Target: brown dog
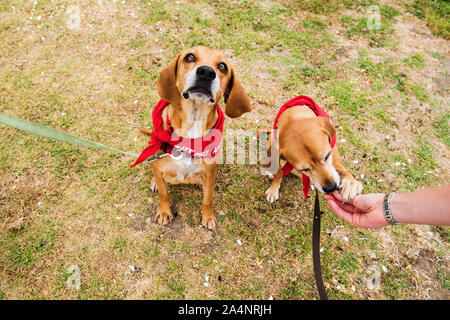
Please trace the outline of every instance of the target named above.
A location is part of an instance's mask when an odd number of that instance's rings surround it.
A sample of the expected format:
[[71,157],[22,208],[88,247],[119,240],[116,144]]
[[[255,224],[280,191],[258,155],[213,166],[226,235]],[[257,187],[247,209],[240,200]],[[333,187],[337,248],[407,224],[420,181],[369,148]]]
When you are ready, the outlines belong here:
[[[197,46],[178,54],[171,64],[162,71],[157,81],[158,93],[165,100],[171,104],[163,110],[164,130],[167,130],[166,118],[168,117],[177,135],[184,138],[195,138],[204,137],[215,124],[218,118],[217,102],[223,97],[226,104],[225,113],[232,118],[238,117],[252,109],[248,98],[233,69],[230,64],[221,52],[201,46]],[[212,205],[213,194],[217,165],[215,158],[194,159],[187,157],[177,160],[170,157],[164,157],[151,163],[155,177],[151,180],[151,190],[158,193],[160,202],[155,219],[159,224],[164,225],[168,223],[173,219],[168,192],[168,183],[176,184],[181,183],[201,184],[203,188],[202,215],[202,226],[213,230],[217,224]]]
[[[361,193],[363,186],[343,166],[337,147],[331,148],[331,138],[335,135],[336,130],[328,118],[316,115],[309,107],[302,105],[286,109],[279,118],[277,128],[277,138],[274,145],[271,145],[273,131],[269,139],[268,156],[272,151],[277,151],[278,170],[274,175],[272,171],[265,173],[273,178],[272,184],[266,191],[266,199],[271,203],[279,199],[279,190],[283,175],[282,168],[287,160],[294,168],[291,172],[300,177],[304,174],[310,178],[311,182],[319,191],[329,193],[339,188],[342,197],[346,200],[353,199],[356,195]],[[271,151],[271,147],[277,149]]]

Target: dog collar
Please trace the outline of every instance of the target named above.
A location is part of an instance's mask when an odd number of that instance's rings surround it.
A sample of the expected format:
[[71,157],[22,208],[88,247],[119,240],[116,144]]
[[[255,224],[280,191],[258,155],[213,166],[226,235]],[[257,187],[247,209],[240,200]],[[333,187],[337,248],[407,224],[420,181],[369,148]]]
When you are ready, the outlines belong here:
[[[278,112],[274,122],[273,129],[276,130],[278,121],[280,117],[284,111],[291,107],[304,105],[308,107],[318,116],[327,117],[333,123],[329,115],[321,108],[316,104],[314,100],[307,96],[301,95],[292,99],[283,105]],[[310,186],[310,178],[302,173],[303,191],[306,199],[308,198],[308,194]],[[295,168],[288,162],[282,167],[283,175],[284,177],[291,172]],[[334,148],[336,141],[336,135],[334,135],[331,140],[331,147]],[[276,139],[276,135],[274,133],[273,137]]]
[[156,106],[152,113],[152,118],[154,127],[148,145],[141,153],[136,161],[131,167],[133,167],[150,157],[160,149],[175,156],[181,153],[188,155],[194,158],[214,158],[218,153],[222,145],[223,128],[225,117],[218,103],[217,105],[218,118],[213,128],[211,128],[206,136],[195,139],[179,137],[172,126],[168,117],[166,118],[167,128],[165,131],[163,128],[163,120],[162,115],[163,111],[170,103],[161,99]]

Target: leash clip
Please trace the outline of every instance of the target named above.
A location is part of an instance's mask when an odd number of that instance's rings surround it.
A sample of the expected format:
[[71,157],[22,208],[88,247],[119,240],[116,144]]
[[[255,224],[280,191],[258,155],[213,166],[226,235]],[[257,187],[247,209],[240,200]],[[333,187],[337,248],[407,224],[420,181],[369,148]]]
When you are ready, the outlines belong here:
[[184,156],[182,152],[181,153],[180,151],[178,156],[176,156],[172,154],[167,154],[174,160],[181,160],[183,157]]
[[159,154],[152,156],[146,160],[149,162],[151,162],[156,161],[166,156],[168,156],[171,154],[167,153],[163,153]]
[[152,156],[146,160],[149,162],[151,162],[156,161],[164,157],[169,156],[174,160],[181,160],[184,156],[185,158],[185,154],[182,152],[177,151],[178,155],[174,155],[171,153],[163,153]]

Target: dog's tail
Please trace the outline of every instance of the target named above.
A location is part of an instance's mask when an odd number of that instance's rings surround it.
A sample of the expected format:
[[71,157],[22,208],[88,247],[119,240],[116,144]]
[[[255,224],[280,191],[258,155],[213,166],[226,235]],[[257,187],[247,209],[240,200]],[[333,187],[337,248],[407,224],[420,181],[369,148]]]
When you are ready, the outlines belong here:
[[150,135],[152,132],[152,130],[144,129],[139,129],[139,131],[145,134]]

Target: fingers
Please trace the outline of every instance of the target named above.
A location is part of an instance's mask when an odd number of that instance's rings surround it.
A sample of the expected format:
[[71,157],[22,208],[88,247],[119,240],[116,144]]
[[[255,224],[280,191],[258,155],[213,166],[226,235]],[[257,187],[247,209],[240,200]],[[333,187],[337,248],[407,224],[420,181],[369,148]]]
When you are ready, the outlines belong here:
[[[352,200],[348,201],[344,199],[340,192],[337,190],[336,190],[332,192],[334,193],[328,194],[328,196],[332,196],[337,202],[346,203],[352,204]],[[324,196],[327,195],[326,193]]]
[[340,208],[347,212],[352,213],[356,210],[355,209],[354,206],[348,203],[342,202],[337,199],[334,197],[330,195],[325,194],[324,197],[327,201],[330,200],[334,201]]
[[343,209],[335,199],[331,197],[329,197],[328,196],[327,201],[332,211],[342,219],[352,224],[353,224],[353,214],[351,213],[353,210],[349,212]]
[[344,202],[344,198],[342,198],[342,196],[339,192],[338,190],[334,190],[332,194],[331,194],[337,201]]
[[340,208],[349,213],[353,213],[352,214],[356,211],[354,206],[350,204],[339,202],[336,201],[336,203]]
[[383,209],[383,202],[384,194],[376,194],[360,195],[354,198],[353,204],[340,202],[336,197],[334,193],[333,195],[324,195],[332,211],[343,220],[348,222],[357,227],[372,228],[377,228],[386,226],[388,224],[384,216]]

